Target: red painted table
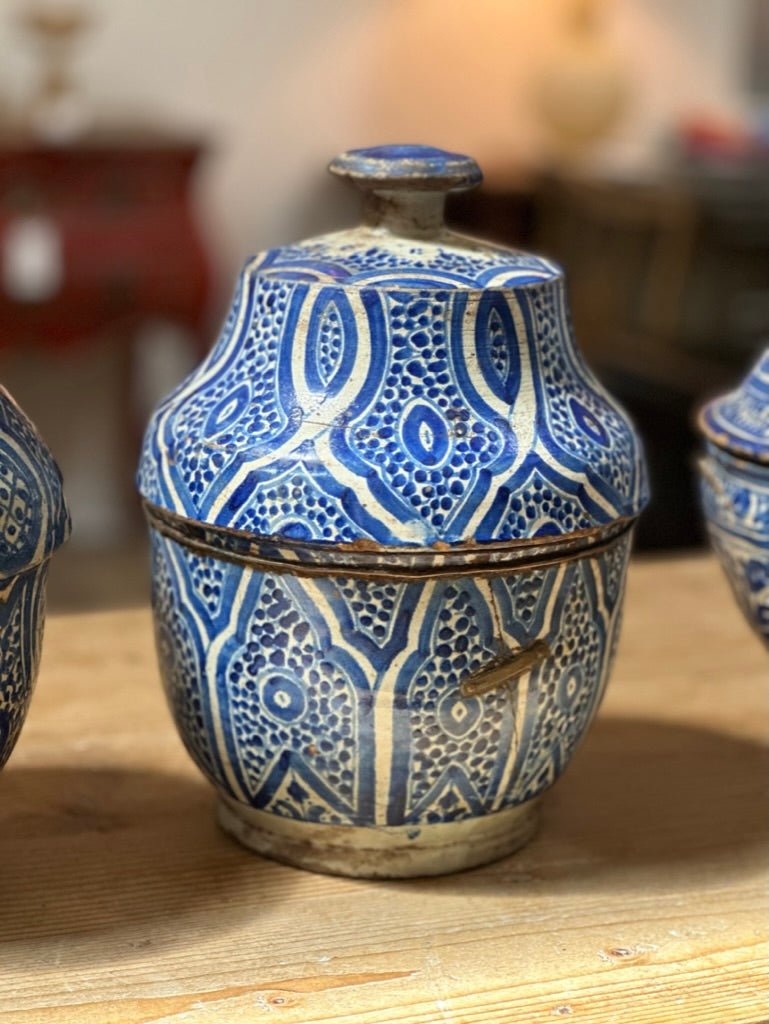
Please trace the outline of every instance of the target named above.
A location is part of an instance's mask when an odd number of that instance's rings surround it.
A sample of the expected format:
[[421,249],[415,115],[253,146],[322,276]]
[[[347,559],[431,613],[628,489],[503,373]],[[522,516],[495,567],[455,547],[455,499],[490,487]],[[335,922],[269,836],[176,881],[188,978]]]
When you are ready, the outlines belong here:
[[160,140],[93,140],[69,147],[55,147],[8,139],[0,141],[0,346],[39,345],[61,347],[151,318],[167,319],[201,336],[208,286],[207,260],[193,212],[190,183],[202,149],[197,143]]

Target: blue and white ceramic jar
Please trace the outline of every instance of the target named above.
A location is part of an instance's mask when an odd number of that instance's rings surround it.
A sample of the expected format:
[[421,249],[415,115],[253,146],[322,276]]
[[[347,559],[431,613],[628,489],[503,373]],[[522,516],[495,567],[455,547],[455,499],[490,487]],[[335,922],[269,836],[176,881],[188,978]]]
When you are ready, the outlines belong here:
[[738,601],[749,623],[769,647],[769,349],[767,349],[738,389],[708,403],[700,412],[699,425],[706,442],[706,452],[700,461],[701,496],[710,537]]
[[169,702],[189,752],[218,790],[220,824],[252,849],[303,867],[366,877],[446,873],[500,857],[526,842],[535,825],[537,800],[561,773],[601,702],[616,641],[633,523],[648,498],[640,445],[625,415],[584,365],[572,338],[561,270],[549,261],[454,235],[442,224],[445,194],[481,180],[474,160],[430,148],[392,146],[348,152],[331,163],[332,172],[352,179],[365,194],[365,226],[262,253],[246,265],[220,338],[206,360],[157,410],[148,429],[138,480],[152,536],[154,608],[158,653]]
[[28,419],[8,393],[0,387],[0,767],[5,764],[17,740],[27,712],[38,670],[45,616],[45,589],[50,557],[69,535],[70,521],[62,489],[61,475],[49,451]]

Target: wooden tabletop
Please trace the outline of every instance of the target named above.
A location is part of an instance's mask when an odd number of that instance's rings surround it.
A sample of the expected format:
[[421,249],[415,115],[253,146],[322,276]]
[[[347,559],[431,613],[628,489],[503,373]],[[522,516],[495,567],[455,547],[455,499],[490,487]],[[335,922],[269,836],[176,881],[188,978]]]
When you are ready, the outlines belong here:
[[216,830],[212,792],[188,760],[169,719],[158,681],[147,609],[52,617],[47,626],[44,662],[27,726],[0,783],[0,1022],[24,1024],[240,1024],[259,1020],[309,1024],[538,1024],[562,1019],[587,1024],[758,1024],[767,1020],[767,656],[743,622],[713,560],[704,557],[634,563],[631,570],[624,633],[615,671],[600,716],[567,773],[546,799],[541,834],[523,851],[490,867],[436,880],[362,883],[293,870],[250,854]]

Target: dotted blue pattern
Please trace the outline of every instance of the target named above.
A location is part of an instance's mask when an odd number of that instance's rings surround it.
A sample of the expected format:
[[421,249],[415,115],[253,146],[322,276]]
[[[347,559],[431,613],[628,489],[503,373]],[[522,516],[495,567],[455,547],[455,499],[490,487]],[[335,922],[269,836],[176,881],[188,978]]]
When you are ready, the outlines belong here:
[[[199,369],[160,406],[148,428],[139,476],[140,492],[152,503],[206,523],[261,535],[333,543],[367,540],[392,545],[510,541],[565,534],[637,515],[648,498],[639,444],[627,419],[583,364],[573,346],[562,284],[550,269],[542,280],[503,291],[495,287],[480,293],[444,286],[353,288],[284,279],[293,250],[285,248],[268,268],[269,256],[244,273],[233,309],[215,348]],[[380,257],[355,250],[344,258],[350,268]],[[308,254],[318,255],[310,244],[296,248],[296,265],[310,266]],[[432,247],[429,271],[435,278],[442,255]],[[456,267],[460,256],[449,253],[442,262]],[[530,271],[537,258],[520,257]]]
[[769,461],[769,349],[767,349],[738,389],[709,403],[703,411],[703,421],[707,432],[720,446],[746,457],[765,462]]
[[769,470],[731,458],[712,447],[700,476],[702,500],[710,537],[738,601],[747,619],[765,643],[769,647]]
[[413,240],[400,240],[373,230],[362,242],[358,232],[346,243],[346,233],[340,233],[270,251],[257,261],[259,273],[265,277],[362,286],[366,285],[437,286],[452,289],[485,289],[492,283],[497,287],[513,287],[552,279],[560,273],[552,262],[531,254],[512,252],[468,240],[465,247],[438,247]]
[[70,521],[64,498],[60,473],[49,451],[28,419],[7,392],[0,388],[0,579],[6,579],[46,559],[69,535]]
[[[336,235],[264,254],[246,268],[219,340],[206,360],[158,409],[148,428],[139,474],[140,491],[151,503],[187,518],[250,537],[331,545],[371,541],[419,553],[458,545],[556,538],[637,516],[647,499],[641,452],[630,423],[580,360],[574,348],[560,271],[542,259],[477,245],[421,243],[374,229]],[[493,813],[533,798],[556,779],[598,707],[616,642],[630,534],[602,553],[548,568],[478,580],[441,578],[401,584],[342,576],[310,579],[256,572],[240,564],[207,558],[153,531],[153,593],[158,651],[169,702],[189,752],[213,783],[239,801],[281,816],[339,825],[424,825]],[[545,661],[507,687],[466,700],[459,689],[467,675],[535,639],[546,639],[551,653]]]
[[27,712],[38,670],[45,614],[45,586],[49,564],[45,562],[24,573],[20,573],[5,585],[3,599],[0,603],[0,768],[5,764],[16,742]]
[[[513,806],[538,795],[558,777],[600,703],[615,646],[630,539],[626,534],[604,553],[555,567],[479,581],[470,579],[392,583],[354,578],[303,579],[259,573],[235,564],[207,558],[153,532],[153,595],[160,660],[165,687],[181,734],[196,762],[215,784],[241,802],[283,816],[331,824],[378,825],[425,824],[463,819]],[[551,655],[518,681],[482,696],[463,698],[459,690],[463,679],[503,653],[529,644],[539,637],[547,640]]]
[[0,768],[9,757],[26,715],[37,673],[45,614],[45,586],[49,556],[69,535],[70,521],[64,500],[59,470],[31,423],[9,395],[0,387],[0,581],[2,592],[0,603]]

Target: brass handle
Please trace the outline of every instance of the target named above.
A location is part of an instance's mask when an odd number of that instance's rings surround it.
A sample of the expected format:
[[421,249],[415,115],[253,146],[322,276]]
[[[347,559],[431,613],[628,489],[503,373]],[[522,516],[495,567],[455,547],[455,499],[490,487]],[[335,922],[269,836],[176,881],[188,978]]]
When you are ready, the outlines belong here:
[[550,655],[549,645],[540,639],[525,648],[520,648],[501,658],[496,659],[468,677],[460,685],[460,691],[463,697],[472,697],[481,695],[498,688],[521,676]]

